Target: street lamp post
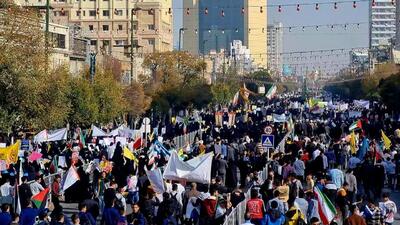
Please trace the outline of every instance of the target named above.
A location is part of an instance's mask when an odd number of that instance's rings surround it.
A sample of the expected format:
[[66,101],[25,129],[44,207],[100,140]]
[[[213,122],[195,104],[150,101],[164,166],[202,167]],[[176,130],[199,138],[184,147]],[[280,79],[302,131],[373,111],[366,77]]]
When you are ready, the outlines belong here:
[[186,29],[187,31],[187,28],[180,28],[179,31],[179,37],[178,46],[178,50],[181,51],[181,44],[182,34],[183,34]]

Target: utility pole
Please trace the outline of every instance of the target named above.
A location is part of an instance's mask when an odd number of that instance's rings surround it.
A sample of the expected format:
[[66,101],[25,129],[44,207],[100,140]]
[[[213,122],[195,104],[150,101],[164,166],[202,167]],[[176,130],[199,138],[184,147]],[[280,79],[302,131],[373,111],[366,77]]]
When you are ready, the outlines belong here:
[[50,5],[50,0],[46,0],[46,8],[45,25],[45,45],[46,61],[47,59],[46,66],[46,73],[48,69],[49,59],[49,23]]

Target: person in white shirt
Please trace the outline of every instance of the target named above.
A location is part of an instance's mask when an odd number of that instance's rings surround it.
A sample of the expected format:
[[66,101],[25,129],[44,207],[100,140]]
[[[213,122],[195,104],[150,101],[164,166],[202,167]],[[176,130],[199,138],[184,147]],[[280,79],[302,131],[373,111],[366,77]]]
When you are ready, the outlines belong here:
[[10,185],[10,182],[8,178],[5,183],[0,187],[1,197],[1,203],[4,204],[12,204],[13,200],[13,195],[14,191],[13,186]]
[[30,184],[31,191],[33,196],[34,196],[44,190],[43,186],[40,184],[41,180],[41,177],[39,176],[37,176],[35,180],[32,184]]
[[397,208],[395,203],[391,200],[389,198],[389,194],[387,193],[385,193],[381,196],[383,196],[383,202],[380,202],[379,204],[379,208],[381,209],[385,224],[388,225],[393,224],[394,220],[394,217],[397,212]]

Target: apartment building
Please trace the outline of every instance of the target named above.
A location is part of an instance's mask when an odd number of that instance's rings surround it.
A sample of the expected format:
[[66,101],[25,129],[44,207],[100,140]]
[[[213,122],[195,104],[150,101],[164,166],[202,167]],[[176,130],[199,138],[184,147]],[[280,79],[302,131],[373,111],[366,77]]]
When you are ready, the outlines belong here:
[[[101,61],[103,55],[111,55],[119,60],[122,64],[122,69],[128,82],[133,79],[137,79],[142,70],[141,62],[146,54],[156,52],[171,51],[173,46],[172,17],[172,0],[50,0],[51,7],[50,22],[74,27],[81,36],[89,39],[91,51],[97,53],[97,61]],[[46,0],[19,0],[22,6],[39,6],[44,13]],[[131,62],[131,37],[133,37],[134,49],[132,56],[133,60]],[[133,74],[130,73],[133,64]]]
[[258,67],[267,68],[267,6],[267,0],[184,0],[183,5],[184,10],[183,17],[183,28],[185,31],[182,36],[183,49],[193,54],[207,55],[211,52],[223,52],[228,53],[234,40],[238,40],[242,41],[243,45],[248,47],[252,55],[253,64]]

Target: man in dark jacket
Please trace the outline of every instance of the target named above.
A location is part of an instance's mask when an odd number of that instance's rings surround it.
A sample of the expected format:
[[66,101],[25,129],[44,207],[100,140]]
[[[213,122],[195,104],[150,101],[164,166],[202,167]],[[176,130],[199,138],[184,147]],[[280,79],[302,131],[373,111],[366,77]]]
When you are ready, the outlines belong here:
[[134,225],[135,224],[140,225],[145,225],[147,224],[146,220],[144,216],[140,211],[140,207],[139,204],[136,203],[132,205],[132,213],[127,216],[127,218],[128,222],[135,221]]
[[93,216],[92,216],[90,212],[87,212],[87,207],[84,203],[80,203],[78,207],[79,209],[79,214],[80,224],[83,225],[96,225],[96,221]]
[[28,203],[29,203],[32,196],[32,193],[30,187],[27,183],[27,177],[25,176],[24,175],[21,179],[22,183],[19,187],[18,191],[21,204],[21,209],[28,207]]

